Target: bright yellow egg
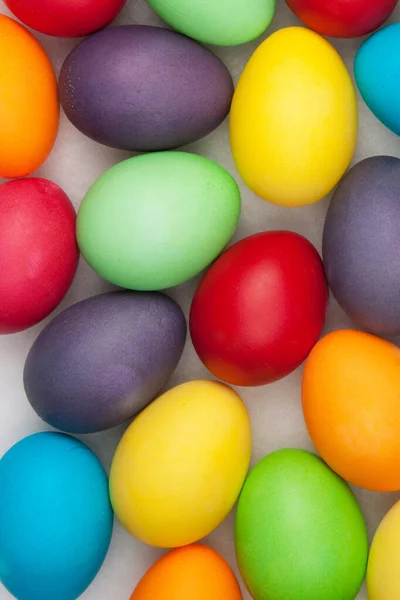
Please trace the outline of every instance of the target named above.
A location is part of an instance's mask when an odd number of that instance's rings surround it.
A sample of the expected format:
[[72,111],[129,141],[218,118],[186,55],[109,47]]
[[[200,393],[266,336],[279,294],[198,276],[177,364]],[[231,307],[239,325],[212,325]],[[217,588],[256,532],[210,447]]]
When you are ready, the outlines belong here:
[[374,537],[370,552],[367,575],[368,596],[369,600],[398,600],[400,597],[400,504],[398,501],[394,506],[387,514],[381,523]]
[[246,184],[260,197],[274,204],[291,207],[306,205],[319,201],[333,189],[347,170],[355,150],[358,125],[356,97],[351,79],[341,58],[331,44],[318,34],[302,27],[292,27],[277,31],[260,45],[247,64],[239,81],[232,104],[230,125],[232,150],[237,167]]
[[226,385],[209,381],[192,381],[173,388],[152,403],[133,421],[120,442],[113,460],[110,476],[110,494],[115,513],[123,525],[133,536],[150,545],[169,548],[187,545],[208,535],[224,520],[236,502],[248,470],[251,452],[251,431],[248,413],[239,395]]

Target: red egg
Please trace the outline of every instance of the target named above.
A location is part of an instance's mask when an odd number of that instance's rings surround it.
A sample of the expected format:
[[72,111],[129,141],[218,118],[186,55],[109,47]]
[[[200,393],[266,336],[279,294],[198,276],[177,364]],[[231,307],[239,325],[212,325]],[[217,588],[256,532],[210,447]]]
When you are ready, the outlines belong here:
[[25,24],[35,30],[50,35],[60,37],[77,37],[84,36],[103,28],[114,20],[123,8],[126,0],[4,0],[7,7]]
[[190,327],[193,344],[200,358],[211,372],[220,379],[233,385],[246,386],[256,386],[274,382],[289,374],[303,362],[319,338],[326,318],[328,293],[322,262],[317,251],[311,243],[300,235],[286,231],[272,231],[253,235],[240,241],[223,253],[207,272],[196,291],[191,308]]
[[77,266],[79,255],[75,232],[76,215],[72,204],[66,194],[55,184],[44,179],[28,178],[8,182],[0,185],[0,333],[13,333],[26,329],[42,320],[53,311],[63,298],[71,285]]
[[398,0],[286,0],[288,5],[302,22],[312,29],[324,35],[342,38],[359,37],[370,33],[380,27],[386,19],[390,16],[397,4]]

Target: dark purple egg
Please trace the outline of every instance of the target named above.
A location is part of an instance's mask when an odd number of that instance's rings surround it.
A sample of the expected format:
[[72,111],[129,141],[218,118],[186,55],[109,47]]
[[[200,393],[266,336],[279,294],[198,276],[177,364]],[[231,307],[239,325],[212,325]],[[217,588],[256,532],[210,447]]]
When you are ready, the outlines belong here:
[[108,429],[124,422],[144,408],[166,383],[176,367],[183,351],[186,335],[186,321],[180,307],[170,298],[162,294],[121,291],[96,296],[75,304],[54,318],[40,334],[29,352],[24,369],[24,383],[27,396],[33,408],[42,419],[57,429],[72,433],[92,433]]
[[377,156],[362,161],[352,168],[341,182],[333,196],[326,218],[323,239],[323,257],[327,278],[333,294],[344,311],[359,325],[377,334],[386,335],[400,334],[400,159],[388,156]]
[[160,28],[141,25],[130,25],[106,29],[85,39],[69,54],[62,67],[59,81],[60,99],[65,112],[72,123],[83,133],[96,141],[109,146],[126,150],[147,151],[171,149],[194,141],[213,131],[225,118],[229,112],[234,88],[230,73],[222,61],[200,44],[178,33]]

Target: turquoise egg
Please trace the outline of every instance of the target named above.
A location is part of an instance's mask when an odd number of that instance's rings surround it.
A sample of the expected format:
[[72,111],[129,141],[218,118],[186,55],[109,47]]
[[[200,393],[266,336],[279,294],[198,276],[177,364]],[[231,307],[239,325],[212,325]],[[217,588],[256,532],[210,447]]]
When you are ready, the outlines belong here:
[[113,516],[108,493],[108,478],[98,459],[88,447],[76,439],[63,434],[47,432],[33,435],[23,439],[12,447],[0,460],[0,582],[19,600],[76,600],[86,589],[99,571],[107,552],[112,534]]
[[396,134],[400,136],[400,23],[395,23],[377,32],[364,43],[358,51],[355,60],[355,76],[361,95],[368,106],[378,119]]

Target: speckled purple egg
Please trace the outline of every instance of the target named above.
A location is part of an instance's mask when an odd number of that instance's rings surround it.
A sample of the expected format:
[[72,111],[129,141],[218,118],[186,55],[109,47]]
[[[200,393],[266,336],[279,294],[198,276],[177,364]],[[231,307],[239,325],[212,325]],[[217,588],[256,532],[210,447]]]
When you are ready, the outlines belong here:
[[362,161],[351,169],[339,185],[332,199],[326,218],[323,239],[323,259],[330,288],[341,307],[357,324],[377,334],[392,335],[400,333],[400,159],[388,156],[377,156]]
[[213,131],[225,118],[229,111],[234,89],[231,75],[222,61],[200,44],[176,32],[156,27],[140,25],[130,25],[106,29],[85,39],[69,54],[61,70],[59,85],[61,103],[69,119],[81,132],[98,142],[116,148],[139,151],[153,151],[175,148],[194,141]]
[[186,322],[180,307],[170,298],[162,294],[123,291],[109,293],[87,299],[72,306],[53,319],[37,338],[28,355],[24,371],[24,383],[27,396],[33,408],[42,419],[57,429],[72,433],[91,433],[105,430],[122,423],[132,417],[147,405],[166,383],[177,365],[183,351],[186,335]]

